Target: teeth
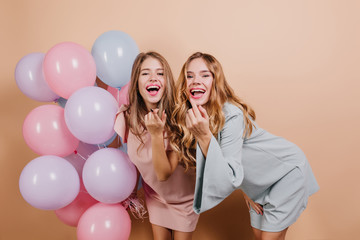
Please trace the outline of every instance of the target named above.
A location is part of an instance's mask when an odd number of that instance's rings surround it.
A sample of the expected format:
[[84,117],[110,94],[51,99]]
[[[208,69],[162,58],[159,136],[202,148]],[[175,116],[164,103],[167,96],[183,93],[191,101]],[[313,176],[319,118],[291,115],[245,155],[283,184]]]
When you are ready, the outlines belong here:
[[159,90],[159,86],[150,86],[146,88],[148,91],[155,91]]
[[198,93],[205,93],[205,91],[200,89],[195,89],[191,90],[192,95],[193,94]]

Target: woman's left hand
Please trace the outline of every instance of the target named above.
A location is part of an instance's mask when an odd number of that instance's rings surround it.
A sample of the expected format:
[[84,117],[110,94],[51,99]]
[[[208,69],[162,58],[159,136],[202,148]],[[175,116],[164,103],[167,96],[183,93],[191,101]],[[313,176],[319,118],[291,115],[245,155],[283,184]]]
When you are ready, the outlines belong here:
[[153,109],[152,111],[145,115],[145,125],[148,131],[151,135],[162,134],[163,134],[166,121],[166,116],[165,111],[163,111],[161,120],[160,117],[159,118],[158,113],[159,109]]
[[259,205],[261,204],[255,202],[251,199],[244,193],[243,194],[244,198],[247,206],[249,210],[249,212],[252,207],[256,213],[259,214],[263,215],[263,209],[262,205]]
[[212,135],[212,134],[209,128],[209,117],[206,111],[202,106],[197,106],[191,99],[190,102],[192,106],[192,108],[187,111],[186,116],[186,126],[192,133],[196,138],[198,141],[205,140],[205,139],[210,140]]

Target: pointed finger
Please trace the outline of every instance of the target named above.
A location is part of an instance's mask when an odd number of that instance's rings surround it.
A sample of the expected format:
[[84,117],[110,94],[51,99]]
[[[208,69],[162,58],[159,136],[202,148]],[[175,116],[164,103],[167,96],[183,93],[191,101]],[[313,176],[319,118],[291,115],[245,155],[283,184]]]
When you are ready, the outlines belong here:
[[157,115],[159,111],[159,109],[157,108],[153,109],[152,108],[153,113]]
[[189,115],[189,113],[186,113],[186,117],[185,120],[186,126],[187,128],[191,128],[192,126],[191,121]]
[[144,117],[144,119],[145,125],[148,121],[148,115],[147,113]]
[[190,109],[187,111],[187,115],[192,124],[193,124],[197,121],[194,113],[193,109],[194,108]]
[[190,99],[190,103],[191,103],[194,114],[196,117],[201,117],[201,114],[198,108],[198,107],[194,101],[195,100]]
[[163,111],[161,121],[164,123],[166,120],[167,115],[166,114],[164,109]]
[[153,115],[155,120],[161,122],[162,122],[162,121],[158,115],[159,114],[155,113]]
[[251,207],[250,208],[250,203],[246,201],[246,205],[249,211],[250,211]]
[[201,106],[198,107],[200,108],[198,108],[201,113],[202,117],[206,118],[204,119],[209,119],[209,117],[207,113],[206,109]]

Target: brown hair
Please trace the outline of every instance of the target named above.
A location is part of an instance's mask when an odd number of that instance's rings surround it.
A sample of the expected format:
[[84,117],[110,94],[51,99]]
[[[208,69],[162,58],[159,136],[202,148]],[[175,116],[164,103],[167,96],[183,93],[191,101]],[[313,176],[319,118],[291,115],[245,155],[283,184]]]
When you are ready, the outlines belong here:
[[[132,69],[131,79],[129,89],[129,103],[128,107],[126,111],[127,121],[128,122],[130,131],[137,137],[142,144],[139,146],[138,150],[142,147],[144,143],[142,139],[142,136],[146,128],[145,126],[144,117],[147,113],[147,109],[144,101],[140,93],[138,85],[141,68],[143,62],[148,58],[153,58],[158,60],[162,64],[164,71],[165,87],[165,91],[158,104],[159,111],[160,115],[164,109],[168,116],[174,109],[174,80],[172,72],[170,67],[168,63],[164,57],[158,53],[153,51],[148,52],[144,53],[139,53],[134,62]],[[167,117],[166,122],[165,129],[168,133],[173,131],[173,124],[170,118]]]
[[206,53],[196,52],[189,57],[183,66],[178,80],[176,84],[176,105],[172,117],[177,124],[177,133],[172,135],[172,141],[176,150],[181,156],[182,161],[186,168],[195,166],[196,156],[196,141],[194,136],[186,127],[185,121],[186,113],[189,108],[187,103],[188,99],[187,86],[187,69],[190,62],[195,59],[199,58],[203,59],[213,76],[214,80],[211,88],[211,92],[208,103],[206,105],[207,112],[209,116],[209,124],[210,130],[215,137],[222,128],[225,122],[224,112],[223,114],[222,109],[225,102],[229,102],[240,108],[243,112],[244,117],[245,129],[243,137],[251,135],[254,126],[249,116],[255,121],[256,117],[254,110],[238,97],[235,95],[234,91],[227,82],[221,65],[217,59],[211,55]]

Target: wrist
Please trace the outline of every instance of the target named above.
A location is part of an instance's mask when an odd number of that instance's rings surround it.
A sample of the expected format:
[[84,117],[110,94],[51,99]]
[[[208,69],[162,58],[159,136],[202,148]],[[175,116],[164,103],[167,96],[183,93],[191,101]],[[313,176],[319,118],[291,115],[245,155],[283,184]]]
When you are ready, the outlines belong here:
[[202,144],[200,145],[204,144],[208,145],[210,142],[212,137],[212,133],[210,132],[206,133],[208,134],[203,135],[200,137],[198,139],[199,144]]
[[150,133],[152,139],[156,138],[161,139],[163,139],[163,132],[152,132],[154,133]]

